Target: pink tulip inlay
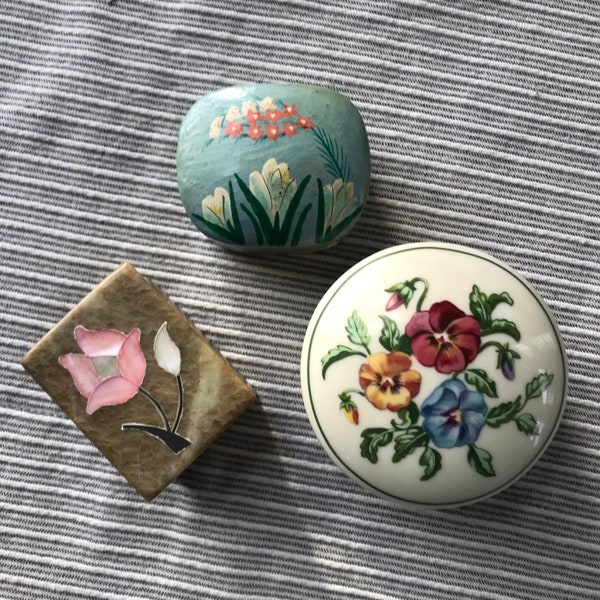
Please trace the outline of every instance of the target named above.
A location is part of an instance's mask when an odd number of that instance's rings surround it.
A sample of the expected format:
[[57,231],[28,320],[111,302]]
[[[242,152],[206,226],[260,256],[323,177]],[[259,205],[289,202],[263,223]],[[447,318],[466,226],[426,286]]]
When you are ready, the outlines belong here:
[[86,412],[91,415],[101,408],[123,404],[139,393],[152,403],[163,422],[163,428],[151,424],[125,423],[121,426],[123,431],[141,431],[156,438],[166,444],[176,455],[192,443],[177,433],[183,414],[184,391],[181,375],[181,352],[167,332],[166,321],[156,333],[153,347],[155,360],[159,368],[176,378],[179,399],[175,418],[172,424],[162,405],[151,392],[142,386],[146,373],[147,364],[140,344],[141,332],[139,328],[132,329],[128,335],[112,329],[98,330],[89,330],[79,324],[74,330],[74,336],[83,354],[68,353],[59,357],[59,363],[68,370],[78,391],[87,399]]
[[127,335],[118,331],[109,329],[96,331],[89,330],[82,326],[77,326],[74,331],[74,336],[83,354],[66,354],[59,358],[60,364],[69,371],[78,390],[87,400],[86,413],[92,414],[101,407],[123,404],[128,401],[138,392],[146,373],[146,361],[141,348],[140,341],[141,333],[139,329],[134,329]]

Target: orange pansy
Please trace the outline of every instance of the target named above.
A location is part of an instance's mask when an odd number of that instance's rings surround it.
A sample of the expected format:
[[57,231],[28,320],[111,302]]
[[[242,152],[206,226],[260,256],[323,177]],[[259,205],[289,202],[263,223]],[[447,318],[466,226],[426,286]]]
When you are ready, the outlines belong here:
[[359,383],[369,401],[380,410],[387,409],[391,411],[397,411],[409,404],[414,396],[420,392],[421,377],[419,373],[410,369],[411,359],[407,354],[400,352],[394,352],[389,354],[381,353],[375,353],[368,356],[367,362],[361,366],[359,374]]

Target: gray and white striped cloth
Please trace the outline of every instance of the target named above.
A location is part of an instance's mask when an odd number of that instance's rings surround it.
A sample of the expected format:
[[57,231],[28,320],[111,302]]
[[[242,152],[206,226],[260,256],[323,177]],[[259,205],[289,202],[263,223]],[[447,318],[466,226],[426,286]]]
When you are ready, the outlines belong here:
[[[600,181],[600,2],[589,0],[487,1],[397,0],[260,0],[2,0],[0,7],[0,305],[0,597],[4,599],[353,599],[593,600],[600,598],[600,293],[598,188]],[[372,252],[396,244],[431,240],[467,244],[505,260],[531,281],[555,313],[566,344],[570,368],[570,393],[562,427],[544,457],[520,482],[493,499],[468,508],[422,513],[395,506],[357,487],[329,461],[308,424],[299,390],[299,360],[304,331],[318,299],[342,272]],[[152,503],[145,503],[22,370],[19,357],[113,269],[126,259],[166,291],[256,389],[260,399],[201,458]],[[263,259],[222,251],[193,228],[178,199],[175,157],[179,123],[190,105],[206,92],[243,81],[299,82],[331,87],[347,95],[361,111],[371,141],[373,174],[368,208],[348,238],[332,250],[310,256]]]

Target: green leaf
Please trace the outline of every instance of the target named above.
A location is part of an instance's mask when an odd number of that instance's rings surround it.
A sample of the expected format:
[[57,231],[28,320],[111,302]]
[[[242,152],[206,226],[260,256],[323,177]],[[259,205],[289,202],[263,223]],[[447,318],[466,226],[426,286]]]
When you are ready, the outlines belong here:
[[300,242],[302,233],[303,226],[307,216],[313,205],[308,203],[301,213],[296,224],[290,245],[295,246]]
[[276,245],[277,241],[277,237],[272,223],[271,223],[269,215],[260,202],[238,175],[236,173],[235,176],[236,180],[245,198],[249,204],[257,219],[261,230],[266,240],[268,245]]
[[338,222],[335,226],[326,232],[319,241],[325,243],[338,237],[348,226],[348,225],[358,217],[362,211],[364,207],[360,206],[352,212],[349,216],[345,217],[342,221]]
[[528,435],[535,435],[538,433],[537,428],[537,421],[533,415],[527,413],[520,415],[514,419],[519,430],[520,431]]
[[553,379],[553,375],[543,372],[530,381],[526,386],[526,396],[527,400],[541,396],[543,392],[545,392],[550,385]]
[[520,333],[516,325],[511,321],[504,319],[495,319],[487,326],[482,328],[480,335],[484,336],[497,333],[503,333],[513,337],[516,341],[520,341]]
[[340,404],[339,406],[340,410],[345,410],[349,412],[350,412],[357,407],[356,403],[348,396],[343,396],[345,397],[340,396]]
[[261,246],[264,244],[264,240],[262,232],[258,222],[256,219],[245,205],[241,205],[241,208],[245,213],[248,217],[254,228],[258,245]]
[[243,231],[239,217],[237,206],[234,195],[233,186],[231,180],[229,180],[228,184],[230,199],[230,207],[233,225],[231,228],[232,233],[238,238],[238,243],[244,244],[245,242],[244,238]]
[[411,343],[411,338],[407,334],[403,334],[400,339],[398,350],[410,356],[413,353]]
[[192,220],[196,219],[202,223],[212,231],[223,238],[231,242],[236,243],[240,243],[240,240],[236,233],[228,230],[218,225],[207,220],[201,215],[196,213],[191,213]]
[[361,434],[363,440],[360,445],[361,451],[361,456],[368,459],[373,464],[377,463],[378,459],[378,454],[379,448],[387,445],[392,442],[394,430],[382,428],[370,428],[364,430]]
[[351,396],[349,392],[350,391],[345,390],[338,394],[338,396],[342,402],[347,402],[351,400]]
[[474,444],[470,444],[467,459],[470,466],[481,475],[487,477],[491,477],[496,475],[492,465],[492,456],[486,451],[478,447]]
[[346,330],[350,342],[364,346],[367,346],[370,340],[370,336],[366,327],[362,319],[358,315],[356,309],[352,314],[347,323]]
[[379,341],[384,348],[389,352],[403,352],[408,355],[412,355],[411,340],[406,334],[401,334],[395,322],[387,316],[380,315],[381,320],[382,318],[384,324]]
[[419,464],[424,467],[425,467],[423,476],[419,479],[425,481],[431,478],[441,469],[442,463],[442,458],[440,453],[436,450],[428,446],[427,446],[419,460]]
[[356,403],[352,400],[352,393],[358,394],[364,397],[364,392],[357,388],[347,388],[339,393],[338,396],[340,400],[340,408],[346,408],[351,409],[357,407]]
[[486,421],[486,424],[493,428],[497,428],[506,423],[512,420],[521,409],[520,396],[516,401],[503,403],[491,409],[488,413]]
[[382,346],[389,352],[395,352],[400,350],[400,343],[401,335],[396,323],[393,320],[386,316],[380,316],[384,324],[379,340]]
[[326,165],[327,172],[335,178],[345,181],[349,180],[349,169],[348,162],[344,154],[342,147],[338,145],[337,140],[326,133],[319,126],[311,130],[313,134],[316,138],[319,145],[319,152],[324,160]]
[[464,377],[466,382],[475,386],[478,391],[492,398],[497,398],[496,384],[487,374],[483,369],[470,369],[465,371],[464,372]]
[[415,424],[418,420],[420,415],[420,411],[417,405],[412,401],[407,406],[401,409],[397,413],[398,417],[400,421],[399,428],[403,429]]
[[302,199],[306,187],[311,177],[309,174],[300,183],[296,191],[289,204],[282,222],[277,242],[281,246],[287,244],[292,225],[293,219]]
[[474,285],[469,297],[470,305],[470,310],[473,315],[479,322],[483,328],[488,326],[491,321],[491,308],[489,304],[487,296],[482,292],[480,290],[477,285]]
[[426,446],[429,442],[430,438],[421,426],[411,426],[403,433],[396,437],[395,442],[395,451],[391,461],[395,463],[398,462],[414,452],[417,448]]
[[327,354],[321,359],[322,367],[322,376],[325,380],[325,375],[328,368],[333,364],[350,356],[358,355],[366,357],[364,353],[342,345],[338,345],[336,348],[329,350]]
[[324,234],[325,212],[325,206],[323,186],[321,179],[317,177],[318,192],[317,215],[316,224],[315,241],[320,241]]
[[501,303],[505,303],[512,306],[514,302],[511,296],[507,292],[503,292],[500,294],[491,294],[488,299],[488,303],[492,312],[496,306]]

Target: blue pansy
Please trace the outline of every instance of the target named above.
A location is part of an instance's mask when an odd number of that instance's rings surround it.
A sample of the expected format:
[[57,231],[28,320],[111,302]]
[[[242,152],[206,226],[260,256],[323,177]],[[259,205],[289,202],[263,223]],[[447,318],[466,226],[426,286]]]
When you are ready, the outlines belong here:
[[457,379],[452,379],[442,382],[425,400],[421,406],[421,413],[424,419],[422,425],[435,446],[442,448],[450,448],[475,443],[485,423],[488,409],[483,396],[480,392],[469,390],[463,382]]

